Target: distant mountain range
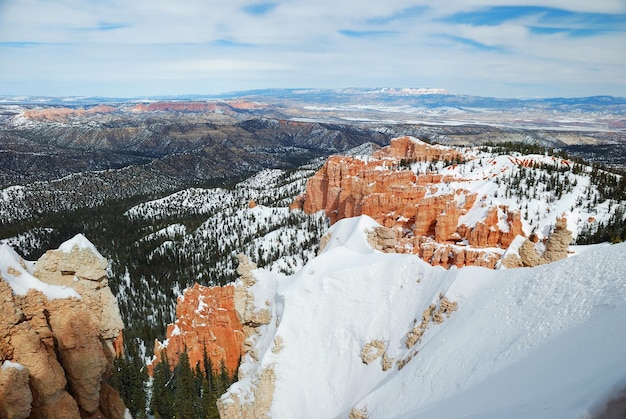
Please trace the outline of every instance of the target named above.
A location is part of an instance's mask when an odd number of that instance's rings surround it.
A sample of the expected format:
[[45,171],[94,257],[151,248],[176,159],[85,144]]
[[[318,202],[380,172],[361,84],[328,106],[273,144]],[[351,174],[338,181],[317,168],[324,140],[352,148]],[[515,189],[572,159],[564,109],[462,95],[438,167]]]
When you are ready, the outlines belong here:
[[505,110],[535,108],[566,111],[576,109],[584,111],[592,111],[600,108],[613,107],[621,108],[622,112],[626,111],[626,97],[598,96],[572,98],[500,98],[453,94],[443,89],[419,88],[367,88],[321,89],[294,88],[292,89],[265,89],[229,92],[211,95],[194,94],[186,95],[156,96],[128,98],[91,96],[71,96],[61,97],[39,96],[14,96],[0,95],[0,104],[71,106],[81,106],[106,103],[135,103],[159,101],[210,101],[243,98],[249,100],[303,102],[322,104],[351,104],[363,103],[410,104],[414,106],[435,108],[444,106],[465,109],[500,109]]

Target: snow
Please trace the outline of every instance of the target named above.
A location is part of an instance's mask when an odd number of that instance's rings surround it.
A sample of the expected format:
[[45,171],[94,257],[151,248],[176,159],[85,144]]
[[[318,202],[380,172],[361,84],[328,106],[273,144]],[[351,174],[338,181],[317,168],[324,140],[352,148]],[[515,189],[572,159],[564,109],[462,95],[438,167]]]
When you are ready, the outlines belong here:
[[105,258],[100,254],[96,248],[84,235],[79,233],[69,240],[63,243],[59,246],[58,250],[62,251],[65,253],[70,253],[76,249],[81,250],[89,250],[103,260]]
[[[229,393],[251,401],[254,377],[265,367],[273,367],[277,379],[270,412],[271,417],[347,417],[352,407],[366,409],[368,418],[504,418],[587,418],[603,406],[607,399],[626,386],[626,266],[626,244],[595,247],[564,260],[534,268],[491,270],[475,267],[447,270],[429,265],[414,255],[379,253],[368,246],[365,232],[377,224],[366,216],[339,221],[330,229],[331,241],[321,254],[292,276],[281,276],[262,269],[253,271],[257,281],[253,288],[258,309],[270,307],[274,318],[252,342],[259,356],[258,362],[245,355],[241,370],[247,375],[229,389]],[[458,304],[458,309],[440,324],[431,323],[420,341],[411,349],[405,348],[406,336],[428,306],[438,301],[441,295]],[[374,339],[383,340],[394,367],[384,372],[379,359],[366,366],[359,357],[363,346]],[[269,350],[276,335],[283,339],[283,348],[277,353]],[[401,370],[395,362],[408,361]]]
[[80,299],[79,294],[71,287],[51,285],[43,282],[32,275],[27,268],[25,264],[23,266],[21,257],[9,246],[5,244],[0,244],[0,275],[2,279],[8,283],[15,295],[26,295],[29,289],[35,289],[42,292],[48,299],[60,299],[73,297]]
[[5,360],[2,364],[1,369],[4,370],[10,369],[23,370],[24,368],[24,366],[18,363],[10,361],[11,360]]

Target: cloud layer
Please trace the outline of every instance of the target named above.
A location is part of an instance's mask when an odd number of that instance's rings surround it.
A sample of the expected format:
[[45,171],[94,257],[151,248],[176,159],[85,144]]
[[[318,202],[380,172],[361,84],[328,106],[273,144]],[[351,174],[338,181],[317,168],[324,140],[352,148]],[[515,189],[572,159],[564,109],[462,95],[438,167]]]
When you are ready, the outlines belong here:
[[168,0],[57,0],[0,0],[0,94],[137,96],[175,94],[206,94],[257,88],[284,87],[441,87],[457,93],[500,97],[626,95],[626,3],[622,0],[551,0],[514,2],[499,0],[474,0],[418,1],[294,0],[269,2],[188,0],[179,2]]

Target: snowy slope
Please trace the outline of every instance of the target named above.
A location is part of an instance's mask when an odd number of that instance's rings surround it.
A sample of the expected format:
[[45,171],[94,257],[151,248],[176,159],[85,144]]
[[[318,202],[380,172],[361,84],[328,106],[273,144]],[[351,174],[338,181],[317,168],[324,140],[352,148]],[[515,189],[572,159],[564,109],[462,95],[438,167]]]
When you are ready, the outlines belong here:
[[[524,231],[527,237],[533,232],[541,239],[549,235],[557,217],[565,216],[568,221],[568,229],[572,231],[574,240],[584,231],[593,230],[601,223],[606,223],[619,207],[622,212],[626,205],[617,198],[603,193],[594,176],[598,173],[590,166],[553,156],[512,152],[508,154],[499,154],[495,149],[458,147],[458,151],[463,154],[463,161],[457,163],[444,161],[414,162],[410,165],[415,174],[439,173],[453,180],[433,185],[432,191],[425,196],[448,194],[460,190],[465,191],[458,199],[468,193],[476,193],[478,198],[468,213],[459,218],[458,223],[473,226],[480,220],[484,219],[490,207],[497,206],[520,212]],[[606,172],[602,172],[616,186],[622,176]],[[500,228],[506,231],[506,214],[499,210]],[[417,138],[412,140],[421,143]]]
[[[254,273],[258,281],[253,288],[260,309],[272,300],[273,321],[262,327],[254,343],[259,362],[246,355],[241,370],[246,376],[230,388],[222,401],[253,400],[259,371],[270,366],[277,377],[270,412],[271,417],[345,418],[354,406],[371,418],[408,417],[412,418],[503,417],[539,418],[586,417],[615,391],[626,386],[626,260],[622,257],[626,244],[599,247],[550,265],[501,271],[473,267],[447,270],[432,267],[413,255],[385,254],[370,249],[363,231],[377,224],[366,216],[340,221],[331,228],[331,241],[324,251],[293,276],[282,276],[258,268]],[[416,346],[407,349],[407,333],[422,320],[422,313],[433,303],[440,306],[442,295],[459,306],[439,324],[431,322]],[[383,371],[380,358],[367,365],[360,360],[362,347],[373,340],[381,340],[392,363],[391,369]],[[282,350],[269,350],[277,335],[282,339]]]

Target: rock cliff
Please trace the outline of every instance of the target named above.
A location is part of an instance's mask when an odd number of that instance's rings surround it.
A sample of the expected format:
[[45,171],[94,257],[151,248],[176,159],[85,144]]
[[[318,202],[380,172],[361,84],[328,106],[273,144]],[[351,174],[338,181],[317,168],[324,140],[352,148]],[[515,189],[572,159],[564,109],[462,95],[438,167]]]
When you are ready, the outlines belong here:
[[102,380],[110,373],[116,352],[121,350],[120,339],[123,326],[116,300],[108,286],[106,274],[106,261],[84,236],[78,235],[55,250],[49,251],[34,264],[23,260],[7,245],[0,246],[0,297],[2,304],[0,319],[0,355],[2,362],[0,373],[0,417],[21,418],[102,417],[113,418],[124,417],[125,407],[118,394]]
[[205,347],[213,368],[218,373],[223,362],[230,376],[236,372],[242,352],[243,343],[245,338],[242,325],[235,312],[235,288],[231,285],[211,287],[207,287],[196,284],[191,288],[187,288],[177,302],[175,323],[168,325],[166,335],[166,340],[162,342],[156,341],[154,350],[155,356],[149,367],[150,371],[161,359],[165,352],[172,367],[177,364],[181,353],[187,351],[192,369],[198,362],[203,369],[203,363]]
[[[239,277],[235,283],[235,308],[238,318],[243,324],[245,335],[245,341],[243,347],[243,355],[257,363],[263,354],[259,352],[256,344],[268,327],[277,327],[276,323],[272,324],[272,319],[275,315],[275,308],[268,299],[263,298],[267,293],[267,288],[264,293],[262,288],[268,284],[261,284],[261,289],[257,289],[257,279],[254,272],[258,267],[244,255],[238,255],[239,263],[237,271]],[[268,417],[268,413],[272,403],[276,376],[272,364],[257,371],[251,371],[245,368],[240,368],[238,372],[238,380],[251,379],[255,382],[254,396],[252,400],[238,395],[230,388],[228,393],[218,400],[217,404],[221,419],[235,419],[244,417],[253,418],[261,418]],[[271,349],[272,354],[277,354],[284,348],[281,336],[277,336],[272,340]],[[268,282],[275,283],[269,279]]]
[[[384,245],[385,252],[415,253],[431,264],[445,267],[475,265],[493,268],[500,259],[504,251],[518,235],[525,235],[520,211],[510,209],[508,205],[491,203],[488,195],[469,189],[469,184],[477,179],[466,179],[456,174],[445,174],[429,171],[415,171],[409,168],[412,162],[445,162],[444,167],[454,168],[455,164],[468,158],[455,149],[441,146],[433,146],[410,137],[392,139],[390,145],[379,150],[367,158],[331,156],[317,173],[308,181],[305,194],[297,198],[290,208],[303,210],[309,214],[324,210],[332,225],[339,220],[364,214],[373,218],[383,226],[395,232],[395,245]],[[393,237],[386,237],[387,243],[393,243]]]
[[545,242],[545,248],[542,252],[538,252],[533,242],[528,239],[524,240],[516,251],[506,255],[502,260],[503,266],[507,268],[520,267],[533,267],[564,259],[568,256],[568,249],[572,239],[572,232],[567,229],[567,220],[562,217],[557,219],[554,229]]

